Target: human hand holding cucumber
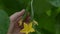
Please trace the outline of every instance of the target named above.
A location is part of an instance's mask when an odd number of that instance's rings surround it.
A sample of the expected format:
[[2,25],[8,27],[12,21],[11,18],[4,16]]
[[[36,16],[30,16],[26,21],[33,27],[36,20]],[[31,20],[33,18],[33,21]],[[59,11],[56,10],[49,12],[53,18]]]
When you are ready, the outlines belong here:
[[20,30],[21,28],[17,25],[19,24],[17,24],[22,17],[25,12],[25,9],[24,9],[19,12],[17,12],[10,16],[10,27],[9,25],[8,33],[6,34],[23,34],[25,33],[21,33]]

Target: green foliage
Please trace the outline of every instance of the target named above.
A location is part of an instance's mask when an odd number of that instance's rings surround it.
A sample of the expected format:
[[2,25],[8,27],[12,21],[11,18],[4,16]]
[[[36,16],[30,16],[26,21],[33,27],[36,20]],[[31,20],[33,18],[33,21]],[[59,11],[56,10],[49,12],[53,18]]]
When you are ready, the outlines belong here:
[[[60,29],[59,28],[60,28],[60,0],[33,0],[34,19],[38,22],[39,25],[37,27],[34,27],[37,31],[34,34],[60,34]],[[5,11],[9,16],[16,12],[22,10],[22,9],[26,9],[27,6],[30,0],[0,0],[0,8],[5,10]],[[2,17],[1,18],[4,17],[1,15]],[[5,16],[6,18],[9,18]],[[6,20],[3,21],[3,22],[6,21]],[[0,14],[1,14],[1,11]],[[57,26],[57,25],[59,25]],[[5,19],[5,18],[4,18]],[[8,23],[7,23],[8,24]],[[3,27],[4,27],[4,26]],[[58,26],[59,26],[59,27]],[[2,27],[1,27],[2,28]],[[32,33],[31,34],[32,34]]]
[[49,4],[50,3],[54,6],[56,7],[60,7],[60,0],[49,0]]
[[4,11],[0,9],[0,34],[6,34],[8,30],[9,24],[9,20],[8,16]]

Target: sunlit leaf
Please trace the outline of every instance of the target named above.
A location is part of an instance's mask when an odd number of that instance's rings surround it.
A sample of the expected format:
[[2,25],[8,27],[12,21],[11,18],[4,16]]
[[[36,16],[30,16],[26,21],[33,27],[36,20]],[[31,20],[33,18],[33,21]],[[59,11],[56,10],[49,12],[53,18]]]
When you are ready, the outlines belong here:
[[51,10],[49,10],[45,13],[49,16],[51,16]]

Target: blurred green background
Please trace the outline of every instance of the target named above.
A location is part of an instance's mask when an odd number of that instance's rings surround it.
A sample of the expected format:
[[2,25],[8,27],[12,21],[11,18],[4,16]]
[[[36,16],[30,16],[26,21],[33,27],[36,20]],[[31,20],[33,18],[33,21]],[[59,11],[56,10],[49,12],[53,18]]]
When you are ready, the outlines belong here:
[[[37,32],[31,33],[29,34],[60,34],[60,0],[33,0],[33,4],[34,14],[34,18],[38,23],[39,25],[35,27],[36,31]],[[29,3],[30,0],[0,0],[0,34],[6,34],[9,26],[9,16],[13,14],[14,13],[26,8],[28,3]]]

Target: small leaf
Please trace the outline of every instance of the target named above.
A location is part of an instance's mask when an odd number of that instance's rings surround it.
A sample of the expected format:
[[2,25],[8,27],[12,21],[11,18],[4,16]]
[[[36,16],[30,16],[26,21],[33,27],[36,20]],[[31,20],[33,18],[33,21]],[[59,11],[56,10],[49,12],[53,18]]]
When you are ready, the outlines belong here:
[[49,16],[51,16],[51,10],[49,10],[45,13]]

